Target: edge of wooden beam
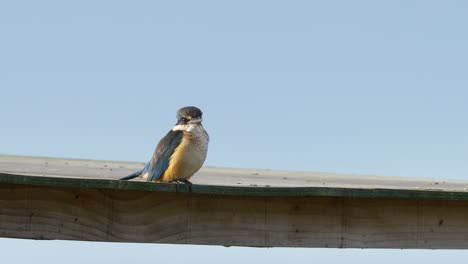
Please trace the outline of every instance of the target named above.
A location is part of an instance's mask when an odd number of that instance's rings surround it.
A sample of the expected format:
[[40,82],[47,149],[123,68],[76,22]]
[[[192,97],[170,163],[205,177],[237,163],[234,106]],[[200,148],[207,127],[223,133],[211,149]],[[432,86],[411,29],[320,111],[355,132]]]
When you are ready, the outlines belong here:
[[[309,196],[347,197],[356,198],[391,198],[414,199],[439,200],[468,200],[468,191],[446,191],[435,189],[407,190],[403,189],[365,188],[322,187],[288,187],[230,186],[204,185],[194,184],[191,192],[196,194],[221,195],[254,196],[300,197]],[[0,184],[14,184],[40,186],[63,187],[88,188],[140,191],[159,192],[172,192],[189,193],[188,187],[181,183],[177,189],[176,184],[166,183],[158,183],[101,179],[90,179],[40,176],[12,174],[8,173],[0,173]]]

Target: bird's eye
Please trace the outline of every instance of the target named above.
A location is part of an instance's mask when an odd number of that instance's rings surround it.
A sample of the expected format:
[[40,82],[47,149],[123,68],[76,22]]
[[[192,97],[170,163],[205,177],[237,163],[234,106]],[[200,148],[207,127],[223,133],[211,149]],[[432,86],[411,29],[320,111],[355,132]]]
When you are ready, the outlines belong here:
[[182,119],[185,123],[186,122],[189,120],[185,117],[182,117]]

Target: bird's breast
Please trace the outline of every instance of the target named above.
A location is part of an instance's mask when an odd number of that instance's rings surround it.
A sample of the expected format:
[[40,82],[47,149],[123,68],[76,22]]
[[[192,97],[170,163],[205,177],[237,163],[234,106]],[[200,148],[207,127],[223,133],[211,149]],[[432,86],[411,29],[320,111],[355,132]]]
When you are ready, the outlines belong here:
[[169,166],[162,178],[161,181],[168,182],[185,179],[188,179],[196,173],[202,166],[207,156],[209,137],[206,131],[205,131],[202,126],[189,132],[184,131],[184,134],[181,142],[175,150],[173,155],[171,157]]

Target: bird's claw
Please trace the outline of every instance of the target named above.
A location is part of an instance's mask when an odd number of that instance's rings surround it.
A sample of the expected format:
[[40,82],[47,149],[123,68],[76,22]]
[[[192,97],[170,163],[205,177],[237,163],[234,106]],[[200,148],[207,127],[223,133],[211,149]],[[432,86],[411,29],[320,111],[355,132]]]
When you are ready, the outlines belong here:
[[191,194],[192,191],[192,183],[190,181],[186,180],[183,182],[188,185],[188,189]]
[[187,185],[189,193],[190,192],[192,192],[192,183],[190,181],[186,180],[177,180],[176,182],[175,180],[176,187],[175,185],[176,191],[177,192],[179,192],[179,185],[180,183],[184,183],[184,185]]

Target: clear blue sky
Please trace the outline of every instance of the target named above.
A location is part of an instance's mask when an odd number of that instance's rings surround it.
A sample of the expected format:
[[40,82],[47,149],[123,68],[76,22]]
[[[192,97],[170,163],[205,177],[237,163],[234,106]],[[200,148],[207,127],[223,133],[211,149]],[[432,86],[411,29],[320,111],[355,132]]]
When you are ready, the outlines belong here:
[[[204,110],[204,124],[211,136],[209,156],[205,165],[406,176],[468,179],[468,33],[468,2],[462,1],[287,1],[62,1],[0,1],[0,119],[2,123],[0,153],[9,154],[119,160],[145,161],[150,157],[157,142],[174,124],[177,108],[195,104]],[[0,239],[2,261],[20,258],[20,263],[61,263],[66,258],[68,263],[84,263],[93,260],[121,263],[136,260],[162,260],[174,263],[205,263],[208,259],[233,263],[252,261],[283,263],[287,260],[302,262],[308,261],[362,263],[391,263],[408,260],[439,263],[449,258],[468,258],[468,253],[457,251],[266,249],[61,242],[46,242]]]

